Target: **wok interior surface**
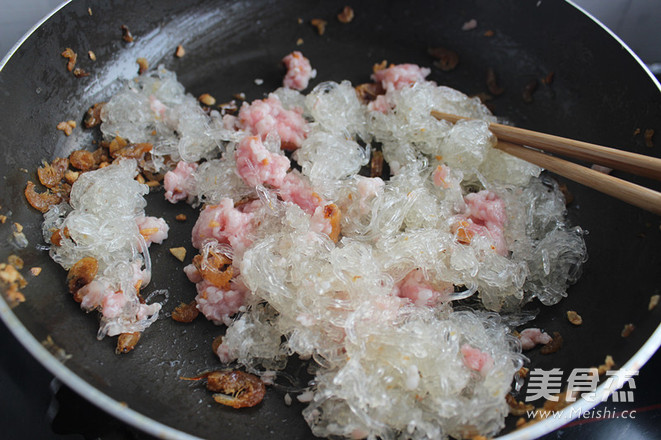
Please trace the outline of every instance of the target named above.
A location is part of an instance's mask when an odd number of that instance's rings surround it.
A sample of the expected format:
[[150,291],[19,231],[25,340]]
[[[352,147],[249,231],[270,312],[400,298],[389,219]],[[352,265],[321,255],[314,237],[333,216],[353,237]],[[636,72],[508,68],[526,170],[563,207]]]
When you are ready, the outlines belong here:
[[[23,258],[26,267],[43,267],[39,277],[27,276],[26,302],[11,310],[38,342],[50,336],[69,356],[65,366],[95,388],[149,418],[186,433],[205,438],[312,438],[300,413],[304,405],[296,402],[286,407],[282,390],[270,389],[259,407],[237,411],[213,403],[210,394],[200,385],[178,379],[220,366],[209,345],[223,330],[201,318],[186,326],[168,319],[172,308],[195,297],[194,285],[185,278],[182,264],[168,253],[170,247],[185,246],[191,259],[190,233],[196,214],[188,205],[169,205],[158,192],[149,196],[148,215],[163,216],[172,229],[165,244],[151,247],[154,274],[145,294],[164,287],[171,294],[160,319],[145,332],[135,352],[120,356],[114,354],[115,338],[96,339],[97,317],[83,313],[65,290],[65,272],[40,249],[42,215],[28,206],[22,194],[27,180],[36,181],[36,169],[42,162],[91,144],[93,132],[78,129],[68,138],[54,128],[60,121],[74,119],[80,124],[84,113],[92,104],[108,99],[122,82],[137,75],[136,57],[146,57],[153,68],[160,64],[174,71],[191,94],[211,93],[221,103],[242,91],[250,101],[281,85],[283,70],[279,60],[293,50],[301,50],[319,74],[311,87],[324,80],[367,82],[373,64],[385,59],[393,63],[409,62],[432,67],[427,48],[443,46],[459,53],[459,67],[448,73],[433,67],[429,79],[471,95],[486,91],[486,70],[493,67],[506,93],[489,102],[494,113],[521,127],[621,148],[659,157],[659,146],[646,147],[642,135],[634,136],[634,130],[652,128],[661,120],[661,96],[654,82],[627,51],[594,22],[567,3],[556,1],[434,1],[414,3],[367,1],[354,4],[355,20],[343,25],[335,18],[345,2],[165,1],[72,1],[49,19],[16,51],[0,73],[3,105],[0,111],[1,174],[5,180],[0,191],[0,205],[11,221],[0,227],[2,241],[11,237],[10,222],[21,223],[30,244],[26,249],[1,248],[2,262],[13,252]],[[529,354],[534,367],[570,369],[599,365],[609,353],[621,366],[639,349],[659,324],[660,310],[647,311],[650,296],[659,293],[661,282],[659,218],[567,181],[575,200],[569,207],[570,220],[586,229],[589,258],[579,282],[569,289],[569,297],[552,307],[531,304],[541,310],[534,325],[563,334],[565,346],[552,356]],[[79,79],[68,72],[60,52],[68,46],[79,54],[78,65],[91,74]],[[521,94],[531,80],[544,78],[553,71],[554,79],[550,85],[539,84],[532,103],[525,103]],[[564,317],[567,310],[578,310],[585,323],[575,328]],[[328,20],[326,31],[321,37],[309,23],[313,17]],[[120,25],[126,25],[136,39],[132,44],[122,41]],[[619,335],[625,323],[634,323],[637,329],[626,339]],[[478,29],[462,31],[462,24],[476,18]],[[183,59],[172,56],[179,43],[187,50]],[[173,218],[183,212],[189,220],[182,224]],[[85,54],[92,49],[98,60],[92,63]],[[632,178],[635,182],[659,186],[649,181]]]

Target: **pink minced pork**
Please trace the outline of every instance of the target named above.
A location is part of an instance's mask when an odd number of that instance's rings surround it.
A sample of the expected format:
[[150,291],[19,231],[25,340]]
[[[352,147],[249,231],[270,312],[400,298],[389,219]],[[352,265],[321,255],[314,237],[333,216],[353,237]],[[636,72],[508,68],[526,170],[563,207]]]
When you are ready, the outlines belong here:
[[177,203],[178,201],[185,200],[190,203],[194,196],[190,192],[194,185],[194,173],[198,166],[198,163],[190,163],[183,161],[179,161],[175,169],[167,172],[164,178],[165,198],[172,203]]
[[506,255],[508,250],[504,234],[504,226],[507,219],[504,201],[491,191],[485,190],[479,192],[468,194],[464,199],[467,205],[466,217],[465,218],[468,224],[467,228],[471,232],[491,239],[494,244],[494,248],[499,255]]
[[199,311],[203,313],[206,318],[218,325],[223,324],[230,325],[232,316],[237,313],[244,304],[246,293],[246,289],[241,289],[236,283],[232,283],[232,288],[225,290],[219,288],[205,281],[196,284],[196,288],[198,293],[196,297],[197,307]]
[[519,337],[523,350],[529,350],[533,348],[539,344],[546,345],[552,341],[552,337],[538,328],[528,328],[523,330],[519,333]]
[[416,268],[410,272],[396,285],[395,292],[397,296],[408,300],[417,306],[424,307],[432,307],[442,302],[449,300],[449,296],[454,290],[452,283],[438,283],[434,286],[425,278],[422,270]]
[[255,135],[260,136],[264,140],[269,133],[273,132],[277,133],[281,141],[281,148],[292,151],[298,148],[306,137],[308,128],[307,123],[302,116],[302,109],[298,108],[291,110],[285,109],[279,99],[276,95],[271,94],[269,97],[263,100],[255,100],[250,104],[244,103],[239,112],[239,123],[240,127]]
[[297,205],[307,213],[313,215],[316,209],[321,206],[325,205],[325,201],[317,194],[298,172],[289,172],[286,176],[278,192],[281,198],[286,202],[291,202]]
[[239,208],[235,208],[232,199],[223,198],[218,205],[209,205],[201,212],[192,232],[192,245],[199,250],[207,239],[214,239],[220,243],[225,243],[230,245],[236,253],[241,253],[252,243],[248,236],[252,229],[252,220],[255,215],[251,212],[244,212]]
[[136,223],[142,236],[143,236],[148,246],[152,243],[161,244],[168,236],[169,227],[163,218],[159,218],[150,216],[136,218]]
[[483,375],[487,374],[488,370],[490,370],[494,363],[493,359],[491,355],[467,344],[463,344],[460,349],[463,356],[463,361],[465,366],[470,369],[479,372]]
[[286,156],[276,153],[272,153],[265,148],[260,138],[255,136],[246,136],[240,142],[235,154],[236,165],[238,173],[247,185],[252,186],[267,184],[276,188],[282,185],[290,165],[290,161]]
[[300,91],[307,88],[310,79],[314,77],[316,72],[314,72],[308,59],[304,57],[300,51],[293,51],[292,53],[284,57],[282,61],[286,68],[287,72],[283,80],[284,87]]
[[380,82],[383,88],[388,92],[401,89],[420,81],[424,81],[431,71],[429,68],[421,68],[420,66],[412,64],[401,64],[391,66],[385,69],[379,70],[373,73],[371,77],[375,82]]

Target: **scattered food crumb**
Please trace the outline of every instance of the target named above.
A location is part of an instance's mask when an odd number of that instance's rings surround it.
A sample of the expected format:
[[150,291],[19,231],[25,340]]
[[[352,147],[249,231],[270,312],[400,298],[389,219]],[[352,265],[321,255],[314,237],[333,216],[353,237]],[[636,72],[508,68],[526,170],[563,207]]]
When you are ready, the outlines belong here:
[[92,12],[92,10],[89,6],[88,9],[88,15],[92,16],[93,15]]
[[185,50],[183,46],[182,45],[178,45],[175,52],[175,56],[178,58],[180,58],[184,56],[185,54]]
[[20,223],[16,222],[13,224],[13,228],[15,232],[20,233],[23,231],[23,227]]
[[516,427],[519,428],[526,424],[526,419],[524,417],[520,417],[516,422]]
[[636,128],[633,133],[633,136],[636,136],[641,133],[641,129],[640,128]]
[[31,272],[33,276],[37,276],[41,273],[42,269],[43,268],[35,266],[30,269],[30,273]]
[[354,13],[353,9],[349,6],[345,6],[342,11],[337,16],[337,17],[340,22],[345,24],[351,22],[354,18]]
[[90,60],[95,61],[96,61],[96,56],[94,52],[90,50],[89,52],[88,50],[88,55],[90,59]]
[[73,71],[73,75],[77,78],[79,78],[89,76],[89,73],[83,69],[81,68],[75,68]]
[[650,148],[654,146],[653,140],[654,132],[656,132],[652,129],[646,129],[644,133],[645,145]]
[[178,221],[182,221],[182,222],[187,220],[187,216],[184,214],[179,214],[174,218]]
[[134,38],[131,33],[129,29],[126,25],[121,25],[122,34],[122,38],[125,42],[129,43],[134,41]]
[[296,41],[296,45],[299,46],[303,45],[304,41],[303,38],[298,38]]
[[199,314],[199,310],[197,308],[197,304],[195,300],[194,300],[189,303],[182,303],[174,309],[171,315],[172,319],[178,322],[187,323],[191,322],[197,318]]
[[657,307],[658,304],[661,297],[661,295],[654,295],[650,297],[649,305],[648,306],[648,310],[650,310],[650,311]]
[[493,37],[495,34],[496,33],[492,30],[489,30],[485,31],[483,35],[486,37]]
[[546,85],[550,85],[553,81],[554,77],[554,72],[549,72],[546,77],[542,79],[542,83]]
[[12,308],[25,301],[25,296],[18,290],[23,288],[27,285],[26,281],[17,269],[9,262],[7,263],[0,263],[0,287],[1,285],[0,291],[5,297],[10,307]]
[[303,19],[299,17],[298,19],[297,17],[297,23],[299,24],[303,24],[304,20]]
[[0,215],[0,222],[1,224],[5,224],[6,220],[7,220],[7,216],[5,215]]
[[628,323],[627,325],[626,323],[621,333],[621,336],[624,338],[628,338],[635,329],[635,327],[632,323]]
[[240,93],[235,94],[232,96],[236,99],[243,101],[245,101],[246,97],[245,93],[244,92],[240,92]]
[[463,24],[461,29],[464,31],[467,31],[475,29],[477,26],[477,20],[475,19],[471,19]]
[[526,103],[531,103],[534,101],[533,97],[533,93],[537,90],[538,83],[537,79],[532,79],[524,88],[522,95],[523,101]]
[[443,47],[436,47],[434,48],[428,48],[428,54],[437,59],[433,64],[441,70],[445,72],[451,71],[457,67],[459,60],[458,54],[454,51]]
[[211,95],[207,93],[203,93],[205,94],[200,95],[198,99],[201,103],[205,105],[210,106],[214,105],[216,103],[216,99]]
[[304,403],[307,402],[311,402],[314,396],[314,394],[311,390],[307,390],[297,396],[296,396],[299,401]]
[[526,378],[529,372],[529,368],[525,367],[521,367],[518,371],[519,376],[522,378]]
[[290,394],[288,393],[286,393],[284,397],[284,402],[286,406],[291,406],[292,402],[292,398]]
[[213,353],[217,353],[218,349],[222,343],[223,341],[224,335],[220,335],[216,337],[215,337],[213,341],[212,342],[212,347]]
[[21,270],[23,269],[24,265],[24,261],[18,256],[14,254],[8,256],[8,263],[15,267],[16,269]]
[[501,95],[504,91],[504,89],[498,85],[495,71],[493,68],[489,67],[487,71],[487,77],[486,81],[488,89],[491,94],[495,96]]
[[572,310],[568,311],[567,312],[567,317],[570,323],[577,326],[581,325],[583,322],[582,317],[576,312]]
[[611,355],[607,355],[605,358],[604,363],[599,366],[597,370],[599,375],[602,376],[608,371],[610,371],[615,364],[615,363]]
[[169,249],[172,255],[180,261],[183,262],[185,258],[186,254],[186,249],[183,247],[179,247],[175,248],[171,248]]
[[540,350],[540,354],[551,354],[556,352],[562,347],[563,343],[563,338],[559,332],[553,332],[553,336],[551,342],[543,346]]
[[319,35],[323,35],[325,33],[325,29],[328,22],[322,19],[315,18],[310,21],[311,25],[316,28]]
[[41,345],[49,351],[55,358],[61,362],[63,362],[71,358],[73,355],[67,354],[65,350],[57,345],[54,341],[50,335],[48,335],[45,340],[41,342]]
[[146,58],[141,57],[136,59],[136,61],[139,66],[139,74],[141,75],[145,73],[148,69],[149,68],[149,64]]
[[76,126],[76,122],[72,120],[67,120],[69,121],[63,121],[59,123],[56,127],[58,130],[63,131],[66,136],[67,136],[71,135],[73,130]]
[[77,54],[70,48],[66,48],[60,55],[68,60],[67,65],[66,67],[69,72],[72,72],[76,63],[77,58]]
[[505,397],[507,403],[509,407],[509,413],[516,416],[521,416],[528,413],[534,409],[534,405],[525,403],[521,401],[517,401],[515,397],[508,393]]
[[254,81],[255,84],[258,85],[262,85],[264,82],[264,80],[260,78],[256,78]]
[[[151,188],[156,187],[157,187],[161,184],[159,182],[154,180],[151,180],[146,182],[146,185]],[[107,167],[107,164],[106,165]],[[101,169],[101,166],[100,167]]]

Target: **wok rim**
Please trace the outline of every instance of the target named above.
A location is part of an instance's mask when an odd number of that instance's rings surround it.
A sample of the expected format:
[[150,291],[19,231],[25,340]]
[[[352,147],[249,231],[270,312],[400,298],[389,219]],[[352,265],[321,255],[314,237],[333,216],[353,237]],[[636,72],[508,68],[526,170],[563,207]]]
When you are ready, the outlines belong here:
[[[192,435],[166,425],[152,418],[148,417],[103,393],[68,368],[39,342],[11,310],[4,298],[0,294],[0,317],[12,334],[35,359],[52,374],[82,397],[110,415],[150,435],[164,439],[202,440],[202,438]],[[580,415],[602,403],[619,388],[612,388],[612,382],[616,380],[622,385],[628,379],[627,372],[639,371],[661,346],[661,323],[637,352],[612,376],[595,390],[595,398],[593,402],[580,398],[573,404],[562,409],[563,416],[568,412],[571,416],[558,418],[550,417],[526,427],[495,438],[501,440],[520,440],[533,439],[552,432],[576,419]],[[603,23],[572,0],[564,1],[592,20],[618,42],[648,75],[661,93],[661,84],[643,61],[624,41]],[[28,30],[12,47],[0,61],[0,72],[20,47],[39,28],[73,0],[65,0]]]

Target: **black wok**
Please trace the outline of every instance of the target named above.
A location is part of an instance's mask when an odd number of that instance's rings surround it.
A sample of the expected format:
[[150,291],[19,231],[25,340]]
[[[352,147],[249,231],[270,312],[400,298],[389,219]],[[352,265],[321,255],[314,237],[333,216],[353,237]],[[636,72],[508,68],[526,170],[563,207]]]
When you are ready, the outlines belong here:
[[[522,127],[659,156],[659,145],[649,148],[634,129],[660,128],[661,98],[658,85],[621,43],[571,5],[560,1],[503,1],[355,2],[356,20],[344,26],[334,18],[344,5],[335,1],[142,1],[69,2],[41,26],[8,58],[0,74],[0,149],[2,153],[0,204],[9,221],[0,227],[0,239],[7,243],[11,235],[10,222],[20,222],[30,243],[24,250],[5,245],[0,250],[1,262],[14,252],[24,260],[26,267],[43,267],[39,277],[28,276],[27,301],[12,310],[0,299],[0,315],[19,340],[56,376],[110,413],[150,433],[168,438],[191,436],[210,438],[308,438],[312,437],[301,416],[302,404],[283,405],[283,391],[270,390],[260,407],[238,411],[214,405],[206,390],[177,378],[219,366],[209,344],[222,330],[201,319],[193,325],[177,324],[164,316],[147,330],[135,352],[117,357],[112,338],[96,341],[97,317],[83,313],[64,289],[65,272],[41,249],[40,214],[27,205],[22,195],[27,179],[36,180],[34,171],[40,163],[92,143],[92,134],[65,136],[54,128],[62,119],[79,121],[90,105],[108,98],[121,82],[137,74],[136,58],[142,57],[175,71],[190,93],[208,92],[222,101],[241,91],[251,100],[282,84],[281,57],[300,48],[319,72],[317,81],[350,79],[354,84],[367,81],[372,64],[383,59],[396,63],[411,62],[430,66],[427,47],[444,46],[459,52],[460,63],[452,73],[433,69],[430,79],[473,95],[486,91],[486,70],[492,66],[505,93],[489,103],[495,113]],[[661,309],[647,311],[648,297],[661,291],[661,269],[659,218],[608,197],[568,182],[575,201],[569,207],[569,217],[590,232],[586,238],[590,257],[580,281],[568,291],[570,296],[554,307],[542,307],[536,324],[565,336],[565,346],[553,356],[531,356],[532,365],[545,369],[587,367],[600,364],[609,353],[621,367],[639,368],[659,346]],[[175,210],[158,194],[150,196],[148,213],[164,216],[172,228],[168,245],[153,249],[154,277],[149,291],[168,287],[171,295],[164,312],[193,297],[194,289],[167,250],[171,246],[190,246],[190,223],[174,222],[175,215],[182,212],[194,219],[194,210],[179,205]],[[90,77],[74,78],[59,54],[67,46],[79,53],[78,65],[90,73]],[[521,94],[529,82],[555,73],[551,85],[540,84],[531,103],[525,103]],[[516,433],[531,438],[560,426],[559,421],[549,421]],[[39,344],[49,337],[71,357],[63,362]],[[585,322],[580,328],[572,327],[564,317],[567,310],[579,310]],[[329,20],[325,35],[319,36],[309,24],[311,17]],[[634,322],[636,329],[626,340],[619,335],[625,323]],[[127,25],[136,41],[123,42],[120,25]],[[463,22],[476,18],[477,30],[461,31]],[[178,43],[186,47],[183,59],[172,56]],[[98,61],[92,62],[85,55],[93,49]],[[658,187],[656,183],[634,178],[637,182]]]

